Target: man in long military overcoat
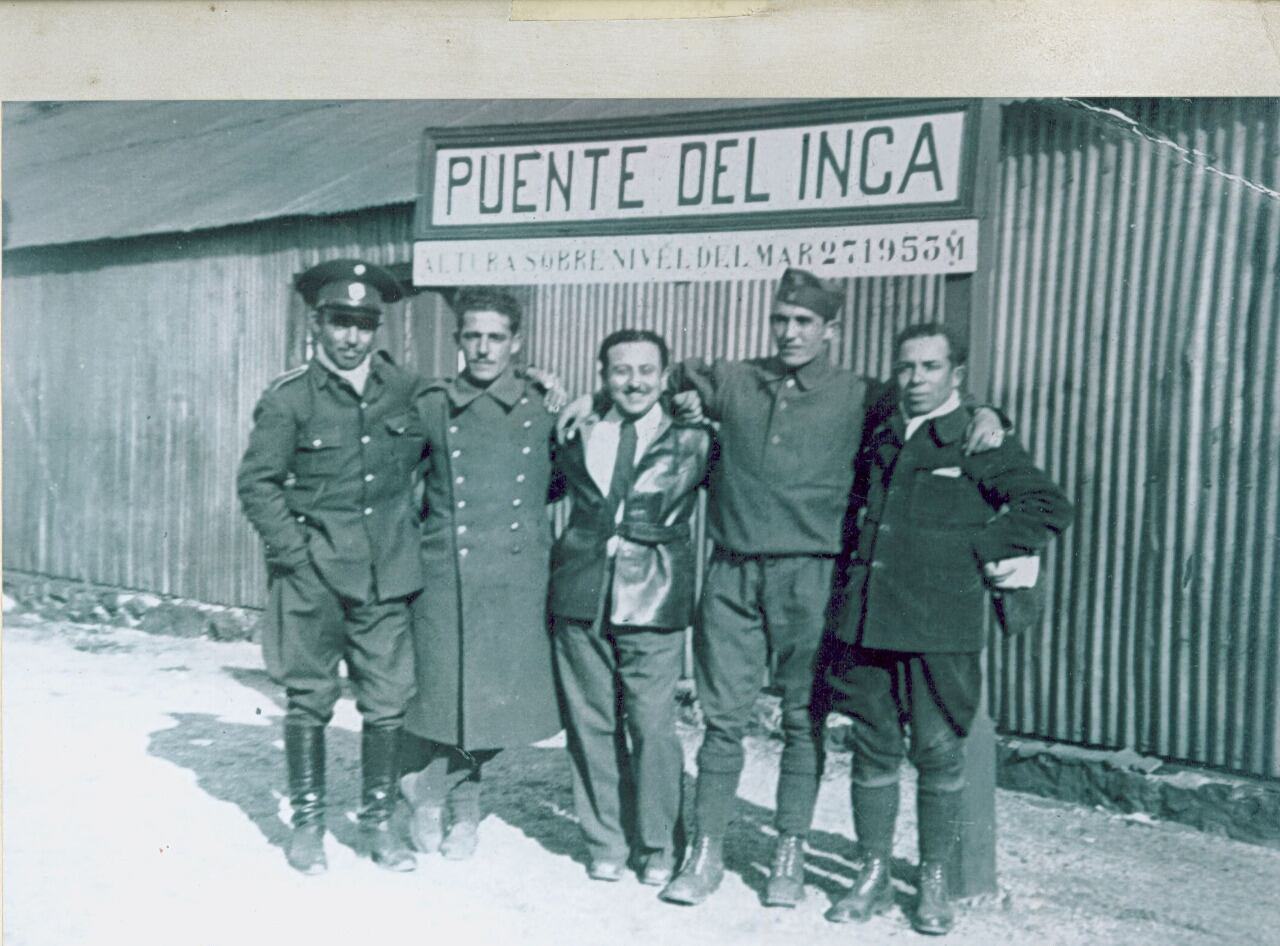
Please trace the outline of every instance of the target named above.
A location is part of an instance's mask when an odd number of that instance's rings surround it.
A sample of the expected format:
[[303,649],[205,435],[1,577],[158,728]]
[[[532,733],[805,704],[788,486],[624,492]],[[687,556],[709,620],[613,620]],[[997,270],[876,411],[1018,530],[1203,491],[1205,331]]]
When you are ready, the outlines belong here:
[[555,618],[554,647],[565,706],[575,806],[590,858],[589,875],[598,880],[618,881],[631,854],[642,883],[661,886],[670,879],[675,860],[684,756],[675,730],[676,690],[682,666],[685,629],[693,619],[695,560],[691,519],[706,472],[711,437],[705,429],[675,423],[660,398],[667,383],[669,355],[665,339],[649,330],[623,329],[605,338],[598,355],[608,401],[557,454],[556,468],[572,505],[567,528],[552,550],[550,609]]
[[493,288],[461,289],[451,302],[457,317],[457,340],[467,367],[457,379],[430,383],[417,401],[425,431],[425,515],[420,529],[426,591],[414,604],[418,691],[405,725],[418,738],[400,784],[413,809],[409,833],[416,849],[460,860],[473,854],[477,842],[482,764],[502,747],[530,744],[561,730],[546,612],[551,529],[547,512],[551,471],[550,448],[554,417],[544,405],[543,391],[516,370],[512,360],[521,348],[521,307],[510,294]]
[[955,921],[948,899],[946,869],[959,834],[960,795],[964,785],[964,743],[982,692],[981,654],[989,585],[1018,588],[1017,572],[1038,570],[1037,552],[1069,524],[1072,504],[1012,439],[989,452],[967,456],[961,447],[968,416],[959,397],[966,361],[963,341],[939,323],[906,328],[897,338],[895,374],[899,399],[897,408],[874,428],[860,457],[855,497],[857,532],[836,627],[839,641],[825,678],[834,691],[834,708],[852,719],[851,799],[856,833],[865,858],[852,889],[827,912],[832,921],[864,920],[892,906],[891,857],[898,802],[898,771],[905,755],[903,723],[910,729],[910,757],[917,769],[917,818],[920,861],[918,900],[910,921],[920,933],[945,934]]
[[267,670],[286,688],[285,746],[294,826],[287,853],[291,865],[307,874],[324,871],[325,731],[340,693],[338,662],[345,659],[363,719],[361,821],[374,863],[396,870],[413,870],[414,857],[388,828],[396,796],[397,748],[405,708],[414,690],[408,599],[422,588],[411,477],[423,440],[415,406],[422,382],[372,348],[383,302],[394,302],[403,292],[394,278],[380,267],[357,260],[335,260],[315,266],[297,278],[297,289],[311,306],[315,356],[309,363],[277,378],[262,396],[254,413],[254,427],[238,473],[238,490],[245,513],[264,541],[270,583],[263,642]]

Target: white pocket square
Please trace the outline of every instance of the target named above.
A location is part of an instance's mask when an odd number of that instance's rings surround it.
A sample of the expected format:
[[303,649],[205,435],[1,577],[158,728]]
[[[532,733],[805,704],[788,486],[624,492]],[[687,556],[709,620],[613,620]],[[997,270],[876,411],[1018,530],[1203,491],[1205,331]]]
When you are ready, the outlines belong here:
[[962,475],[962,471],[960,467],[945,467],[943,468],[937,468],[930,471],[933,475],[950,478],[957,478]]

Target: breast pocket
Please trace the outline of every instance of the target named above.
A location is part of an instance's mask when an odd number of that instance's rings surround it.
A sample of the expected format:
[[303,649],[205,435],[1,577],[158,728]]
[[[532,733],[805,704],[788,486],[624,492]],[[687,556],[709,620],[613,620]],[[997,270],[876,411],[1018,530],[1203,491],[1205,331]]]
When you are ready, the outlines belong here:
[[339,430],[331,428],[314,428],[301,431],[295,447],[294,472],[301,485],[313,477],[336,473],[341,465],[341,448],[343,444],[343,436]]
[[387,454],[387,459],[406,471],[411,468],[420,458],[425,436],[417,415],[412,412],[402,412],[388,417],[382,422],[379,433],[380,444]]
[[983,500],[976,483],[957,466],[948,466],[935,469],[917,469],[912,478],[911,514],[914,520],[927,526],[947,525],[968,526],[981,526],[990,516],[992,511]]

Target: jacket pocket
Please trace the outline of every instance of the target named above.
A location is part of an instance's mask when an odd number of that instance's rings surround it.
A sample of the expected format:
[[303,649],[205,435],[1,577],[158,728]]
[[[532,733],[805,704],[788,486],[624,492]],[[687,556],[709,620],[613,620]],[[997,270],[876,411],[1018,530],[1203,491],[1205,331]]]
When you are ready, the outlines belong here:
[[411,469],[420,459],[425,436],[416,413],[410,412],[400,412],[385,418],[381,426],[382,435],[379,440],[383,447],[387,450],[391,460],[405,470]]
[[294,472],[300,481],[315,475],[335,472],[341,463],[342,434],[339,430],[332,428],[310,428],[299,432],[295,447]]

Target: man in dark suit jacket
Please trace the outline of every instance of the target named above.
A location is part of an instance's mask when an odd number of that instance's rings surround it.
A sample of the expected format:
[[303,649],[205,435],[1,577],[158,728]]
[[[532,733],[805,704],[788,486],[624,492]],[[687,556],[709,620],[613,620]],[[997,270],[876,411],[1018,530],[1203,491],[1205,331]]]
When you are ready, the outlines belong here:
[[557,479],[572,501],[569,524],[552,551],[550,610],[555,620],[554,649],[566,711],[575,805],[590,857],[589,876],[604,881],[620,880],[630,851],[643,883],[662,886],[670,879],[675,855],[683,765],[681,746],[675,732],[674,701],[684,647],[683,630],[693,618],[695,559],[690,525],[698,489],[705,477],[711,436],[703,429],[674,423],[659,399],[667,380],[669,354],[665,341],[652,331],[624,329],[604,339],[599,356],[608,402],[557,455]]
[[945,870],[958,836],[959,797],[964,785],[963,744],[980,699],[987,584],[1018,587],[1020,574],[1037,571],[1037,552],[1069,524],[1072,508],[1065,496],[1011,439],[989,452],[967,455],[961,449],[968,418],[958,394],[964,378],[966,352],[960,340],[939,323],[910,326],[896,340],[899,406],[872,431],[859,458],[854,494],[857,528],[843,599],[837,602],[836,651],[827,673],[834,709],[852,717],[851,792],[855,829],[866,858],[851,891],[827,913],[832,921],[865,920],[893,905],[889,870],[898,802],[898,770],[904,755],[904,721],[910,726],[910,757],[918,771],[917,814],[921,864],[918,901],[911,920],[918,932],[941,934],[953,927]]

